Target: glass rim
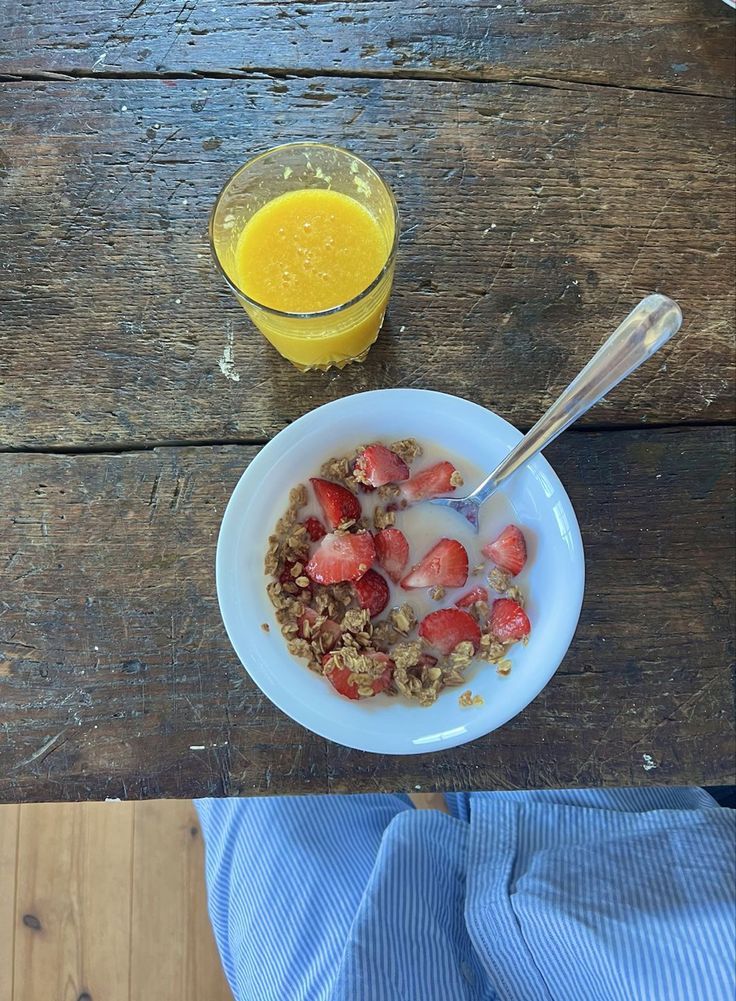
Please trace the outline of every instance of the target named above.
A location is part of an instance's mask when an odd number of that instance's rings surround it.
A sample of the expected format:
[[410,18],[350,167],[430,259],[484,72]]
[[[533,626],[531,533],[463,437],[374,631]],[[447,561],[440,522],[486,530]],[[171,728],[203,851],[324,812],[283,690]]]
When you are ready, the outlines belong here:
[[[400,233],[400,217],[397,203],[391,187],[376,168],[359,156],[344,148],[314,140],[283,143],[263,151],[250,158],[228,177],[219,192],[210,213],[208,227],[208,233],[211,252],[216,267],[232,291],[251,305],[274,316],[296,319],[309,319],[326,317],[339,312],[359,302],[378,286],[394,263],[397,251]],[[268,306],[249,296],[232,281],[222,265],[214,240],[214,220],[221,201],[232,182],[243,172],[259,160],[274,153],[289,149],[297,149],[301,147],[319,147],[343,154],[357,161],[374,174],[388,195],[393,214],[394,226],[393,241],[385,262],[379,273],[371,283],[349,300],[324,310],[309,312],[291,312]]]

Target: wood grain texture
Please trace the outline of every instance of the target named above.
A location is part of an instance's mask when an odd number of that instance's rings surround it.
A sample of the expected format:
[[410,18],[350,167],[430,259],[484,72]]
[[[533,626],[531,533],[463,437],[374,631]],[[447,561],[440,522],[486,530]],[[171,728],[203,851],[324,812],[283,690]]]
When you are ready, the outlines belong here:
[[0,565],[4,577],[0,605],[0,699],[5,735],[0,752],[0,800],[131,798],[238,794],[494,788],[656,783],[733,783],[733,430],[717,429],[569,433],[547,451],[578,511],[586,549],[588,589],[578,633],[563,665],[543,693],[518,718],[487,738],[445,753],[407,758],[377,756],[344,749],[312,735],[282,715],[261,695],[234,657],[219,619],[213,576],[215,537],[227,498],[255,447],[161,449],[114,455],[55,456],[9,455],[0,456]]
[[165,802],[135,803],[135,823],[131,952],[131,1001],[154,998],[158,1001],[232,1001],[213,939],[208,917],[204,877],[204,847],[196,812],[191,801]]
[[47,804],[21,809],[18,860],[18,883],[15,922],[16,932],[14,1001],[36,1001],[47,998],[56,1001],[79,1001],[83,998],[130,1001],[129,982],[131,893],[131,860],[134,804]]
[[733,16],[719,0],[640,2],[636,0],[599,0],[593,3],[528,0],[522,5],[514,0],[468,0],[439,6],[418,0],[345,3],[305,0],[299,3],[220,1],[216,4],[115,0],[82,4],[61,0],[40,7],[25,0],[5,0],[0,12],[0,73],[24,73],[36,71],[101,73],[228,72],[278,67],[300,72],[322,70],[337,74],[416,74],[483,79],[548,78],[721,94],[730,93],[733,81]]
[[[0,180],[5,208],[0,220],[2,328],[0,332],[0,443],[17,448],[264,440],[309,408],[349,393],[394,385],[441,389],[472,397],[523,427],[532,424],[626,312],[648,291],[662,290],[681,301],[686,324],[672,345],[583,420],[596,425],[723,421],[733,419],[734,255],[732,105],[720,99],[589,87],[569,90],[448,82],[261,79],[233,81],[92,81],[9,84],[0,93]],[[221,183],[254,150],[285,140],[316,136],[356,148],[380,167],[398,194],[404,223],[397,282],[385,329],[364,365],[301,376],[255,332],[210,265],[206,218]],[[226,377],[219,364],[232,338],[237,382]]]
[[[4,805],[0,809],[0,1001],[147,1001],[232,1001],[207,916],[203,845],[197,816],[191,800],[141,803]],[[16,858],[20,812],[23,816],[23,848]],[[21,890],[16,915],[15,888],[16,874]],[[20,947],[13,948],[16,934]]]
[[15,938],[16,931],[15,910],[16,877],[20,806],[16,804],[0,805],[0,1001],[13,1001],[13,982]]

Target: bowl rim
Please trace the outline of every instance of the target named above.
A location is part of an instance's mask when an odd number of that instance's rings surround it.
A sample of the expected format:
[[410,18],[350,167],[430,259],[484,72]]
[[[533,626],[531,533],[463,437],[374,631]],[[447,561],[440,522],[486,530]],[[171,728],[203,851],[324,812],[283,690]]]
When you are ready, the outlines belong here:
[[237,525],[236,509],[240,503],[239,495],[248,488],[248,481],[267,474],[270,466],[270,449],[279,438],[281,447],[287,449],[293,445],[305,427],[353,401],[365,400],[379,396],[385,401],[389,395],[406,399],[407,394],[430,398],[438,405],[447,405],[447,401],[484,412],[519,440],[522,433],[494,411],[461,397],[436,391],[410,388],[389,388],[353,394],[328,402],[304,414],[277,433],[257,454],[243,471],[228,500],[219,529],[215,559],[216,590],[221,617],[230,642],[241,665],[256,686],[277,708],[300,726],[317,735],[340,745],[367,752],[400,756],[423,754],[449,749],[484,737],[505,725],[534,701],[549,683],[567,654],[578,626],[585,590],[585,556],[581,533],[573,506],[562,483],[552,467],[540,452],[527,465],[538,468],[553,483],[556,493],[565,506],[571,532],[571,547],[577,572],[574,579],[566,581],[567,606],[571,611],[557,660],[546,673],[546,678],[539,688],[521,705],[513,705],[500,721],[488,728],[472,733],[464,732],[453,738],[440,740],[429,746],[407,746],[405,739],[387,747],[377,748],[372,741],[361,740],[360,732],[349,739],[338,738],[325,727],[305,722],[293,708],[286,708],[269,682],[268,673],[248,665],[247,657],[241,656],[224,610],[226,590],[232,589],[224,580],[226,551]]

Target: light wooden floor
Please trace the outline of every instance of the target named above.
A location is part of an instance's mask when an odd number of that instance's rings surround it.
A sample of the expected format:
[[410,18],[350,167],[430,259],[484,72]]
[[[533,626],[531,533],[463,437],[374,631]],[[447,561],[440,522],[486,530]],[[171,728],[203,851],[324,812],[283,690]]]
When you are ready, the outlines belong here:
[[220,964],[207,917],[203,869],[203,844],[194,807],[189,801],[152,801],[143,803],[52,804],[0,806],[0,1001],[232,1001]]

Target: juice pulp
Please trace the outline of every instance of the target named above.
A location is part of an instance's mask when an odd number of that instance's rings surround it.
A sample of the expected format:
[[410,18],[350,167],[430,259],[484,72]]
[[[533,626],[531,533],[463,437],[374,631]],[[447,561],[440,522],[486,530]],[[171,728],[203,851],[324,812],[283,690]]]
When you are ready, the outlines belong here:
[[281,195],[264,205],[247,223],[239,239],[236,255],[239,285],[249,297],[266,306],[288,312],[306,313],[327,310],[351,300],[370,285],[385,264],[388,253],[383,233],[372,214],[354,199],[346,195],[326,189],[303,189]]
[[[240,234],[235,255],[236,283],[248,297],[267,307],[289,313],[315,313],[341,306],[364,292],[384,268],[392,248],[387,234],[369,210],[349,196],[333,190],[310,188],[285,193],[264,204],[248,221]],[[282,318],[243,302],[252,319],[281,354],[296,364],[305,367],[324,366],[361,358],[375,339],[383,319],[392,276],[390,275],[358,303],[325,317],[305,319]]]

